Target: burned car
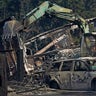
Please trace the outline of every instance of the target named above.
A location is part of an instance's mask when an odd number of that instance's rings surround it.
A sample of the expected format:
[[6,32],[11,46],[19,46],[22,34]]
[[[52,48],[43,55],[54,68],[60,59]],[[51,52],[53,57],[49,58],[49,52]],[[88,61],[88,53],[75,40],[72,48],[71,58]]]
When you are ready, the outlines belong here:
[[80,57],[82,58],[75,59],[71,59],[56,61],[52,63],[53,67],[52,65],[51,71],[47,74],[47,78],[46,79],[48,80],[46,80],[49,86],[49,87],[59,89],[57,88],[64,89],[73,89],[88,90],[93,89],[91,90],[96,90],[96,58],[94,57]]

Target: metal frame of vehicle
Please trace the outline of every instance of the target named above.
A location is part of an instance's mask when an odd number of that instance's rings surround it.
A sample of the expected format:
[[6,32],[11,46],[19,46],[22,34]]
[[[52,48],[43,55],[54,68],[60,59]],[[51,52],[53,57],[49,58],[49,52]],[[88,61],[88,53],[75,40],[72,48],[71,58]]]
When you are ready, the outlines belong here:
[[[74,59],[62,60],[54,62],[52,63],[57,63],[61,62],[60,66],[58,71],[56,71],[56,70],[49,73],[48,74],[50,78],[49,79],[49,85],[51,88],[55,88],[58,89],[56,88],[65,89],[75,89],[86,90],[84,89],[90,90],[88,89],[96,90],[96,86],[94,86],[96,83],[96,70],[92,70],[91,67],[91,65],[88,65],[89,63],[88,62],[86,63],[85,62],[88,61],[95,61],[96,63],[96,57],[80,57],[82,58]],[[86,65],[90,66],[87,68],[91,68],[85,71],[83,69],[82,71],[78,71],[74,72],[75,63],[79,61],[80,62],[84,62],[83,65],[84,64],[88,64]],[[63,65],[64,64],[62,63],[67,61],[73,61],[71,70],[70,71],[66,71],[62,72],[61,69]],[[52,86],[52,83],[55,82],[54,86]],[[56,84],[58,85],[55,85]]]

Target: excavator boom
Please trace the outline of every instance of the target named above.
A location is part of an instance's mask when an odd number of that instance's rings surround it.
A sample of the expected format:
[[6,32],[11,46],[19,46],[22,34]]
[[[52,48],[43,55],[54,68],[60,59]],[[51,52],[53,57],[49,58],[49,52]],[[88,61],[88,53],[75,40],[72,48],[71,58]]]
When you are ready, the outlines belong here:
[[24,26],[27,27],[37,20],[41,17],[45,15],[46,14],[48,14],[50,16],[56,16],[56,17],[64,19],[69,21],[77,25],[82,29],[83,33],[89,33],[89,27],[86,21],[80,16],[76,14],[74,14],[72,10],[67,8],[62,7],[56,4],[54,4],[48,1],[46,1],[39,6],[31,11],[27,14],[25,15],[24,20]]
[[25,15],[24,19],[24,23],[26,27],[27,26],[31,24],[41,17],[45,15],[47,13],[50,15],[52,15],[52,13],[57,12],[70,13],[73,11],[70,9],[64,8],[59,6],[55,4],[50,3],[49,1],[46,1],[43,3],[38,7],[34,9]]

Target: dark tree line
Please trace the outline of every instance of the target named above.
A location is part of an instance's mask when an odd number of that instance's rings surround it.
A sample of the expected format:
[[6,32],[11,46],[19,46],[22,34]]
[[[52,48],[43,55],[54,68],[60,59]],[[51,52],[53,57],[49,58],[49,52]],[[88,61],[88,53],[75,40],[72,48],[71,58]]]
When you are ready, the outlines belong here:
[[[22,16],[34,8],[46,0],[0,0],[0,21],[3,19],[8,18],[6,17],[14,15],[18,18],[22,18]],[[48,0],[54,3],[56,3],[64,7],[70,8],[74,10],[74,12],[76,12],[85,18],[94,17],[96,16],[96,0]]]
[[[18,20],[22,20],[23,16],[27,13],[34,8],[35,8],[45,1],[47,0],[0,0],[0,21],[4,20],[4,19],[14,15]],[[82,16],[82,17],[87,18],[96,17],[96,0],[48,0],[50,1],[64,7],[72,9],[72,10]],[[51,29],[55,27],[61,26],[63,24],[62,20],[55,18],[51,19],[53,18],[49,19],[51,18],[46,18],[45,16],[40,19],[38,20],[41,22],[35,21],[37,22],[37,26],[39,25],[38,29],[37,27],[34,29],[42,30],[40,31],[45,31]],[[42,26],[42,27],[40,26],[41,24]],[[43,26],[43,30],[42,28]]]

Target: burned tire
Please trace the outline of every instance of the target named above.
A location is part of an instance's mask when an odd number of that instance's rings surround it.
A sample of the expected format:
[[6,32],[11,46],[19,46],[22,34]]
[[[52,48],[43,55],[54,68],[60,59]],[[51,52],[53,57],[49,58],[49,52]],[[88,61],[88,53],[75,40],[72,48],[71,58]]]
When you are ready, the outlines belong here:
[[93,80],[91,84],[91,89],[92,91],[96,91],[96,80]]
[[56,89],[60,89],[58,83],[54,81],[52,81],[51,83],[50,81],[49,87],[52,88]]

